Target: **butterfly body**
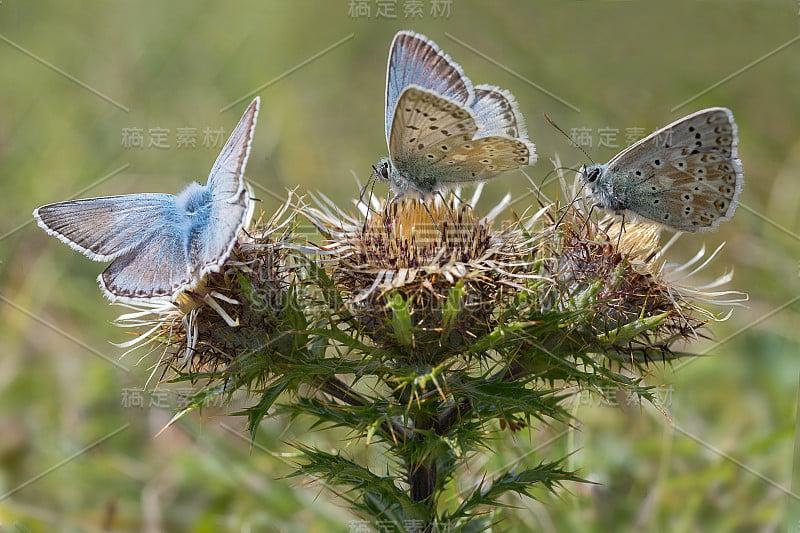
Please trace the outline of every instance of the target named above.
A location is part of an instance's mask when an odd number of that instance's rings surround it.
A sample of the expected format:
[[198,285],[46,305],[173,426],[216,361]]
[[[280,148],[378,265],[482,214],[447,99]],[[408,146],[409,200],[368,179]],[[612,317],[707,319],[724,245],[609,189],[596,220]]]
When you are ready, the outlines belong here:
[[[613,172],[608,172],[608,164],[596,164],[585,167],[584,171],[584,175],[589,176],[597,175],[598,177],[592,181],[586,180],[586,184],[589,189],[594,202],[598,207],[619,213],[627,208],[627,187],[624,186],[626,179],[630,179],[629,173],[621,174],[622,171],[618,168]],[[612,179],[613,176],[622,176],[622,179]]]
[[463,185],[487,180],[503,172],[534,163],[536,159],[535,147],[528,139],[523,120],[515,100],[509,92],[490,85],[473,86],[460,67],[434,43],[422,35],[404,31],[397,34],[392,44],[387,72],[386,115],[386,136],[390,156],[381,160],[375,168],[375,177],[389,183],[396,196],[412,191],[425,196],[454,185]]
[[427,169],[423,168],[415,169],[415,162],[410,160],[399,160],[395,166],[389,158],[383,158],[379,162],[376,168],[382,181],[390,182],[392,191],[397,195],[409,190],[415,190],[424,196],[431,194],[437,190],[439,186],[442,173],[435,170]]
[[192,182],[183,190],[178,194],[175,201],[180,210],[188,217],[201,217],[210,210],[211,195],[208,188],[196,182]]
[[97,278],[101,288],[109,300],[132,300],[174,299],[178,293],[195,288],[206,274],[218,271],[229,255],[236,241],[238,233],[252,215],[252,205],[243,179],[259,105],[257,98],[250,105],[216,160],[205,185],[192,182],[177,195],[156,193],[135,194],[76,200],[46,205],[35,210],[33,214],[39,225],[47,232],[93,260],[112,262]]
[[595,205],[619,214],[627,211],[675,230],[688,232],[711,231],[734,214],[743,182],[743,173],[737,150],[737,128],[730,110],[723,108],[708,108],[687,116],[657,131],[627,148],[606,164],[587,166],[581,170],[580,177],[587,187]]

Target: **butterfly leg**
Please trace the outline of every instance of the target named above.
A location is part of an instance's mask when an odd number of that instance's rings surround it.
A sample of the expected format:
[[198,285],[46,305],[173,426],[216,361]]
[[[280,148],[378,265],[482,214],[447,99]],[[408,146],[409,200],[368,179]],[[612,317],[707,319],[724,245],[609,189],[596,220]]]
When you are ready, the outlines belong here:
[[[620,244],[621,236],[625,230],[625,211],[615,211],[615,215],[621,216],[620,230],[618,234],[617,244],[616,246],[618,250]],[[607,233],[615,221],[612,219],[609,223],[604,230]]]
[[377,180],[373,174],[368,180],[366,184],[361,188],[359,196],[359,203],[362,203],[364,200],[364,194],[367,188],[371,185],[369,196],[367,202],[365,203],[367,210],[365,214],[365,218],[364,223],[362,229],[362,235],[366,230],[367,222],[370,212],[375,212],[371,205],[373,195],[374,191],[374,187]]
[[[561,214],[554,227],[554,231],[556,230],[565,217],[571,207],[579,200],[580,196],[577,192],[575,195],[565,207],[563,213]],[[592,204],[587,214],[583,225],[581,231],[585,229],[588,222],[595,207],[603,207],[602,205],[595,203],[597,204]]]
[[[451,209],[450,210],[450,205],[447,201],[443,194],[440,190],[436,190],[435,193],[442,201],[453,224],[457,224],[457,221],[455,215]],[[456,195],[451,190],[451,194]]]
[[384,225],[393,209],[393,207],[402,197],[402,195],[393,192],[390,190],[388,190],[383,209]]
[[[248,202],[255,202],[262,203],[263,201],[261,198],[255,197],[248,193]],[[242,232],[248,237],[252,237],[251,233],[245,225],[243,225],[241,229]],[[254,230],[256,228],[255,227],[252,223],[251,226]],[[249,187],[248,190],[249,192]]]
[[420,201],[422,205],[427,213],[436,231],[437,231],[442,234],[442,231],[438,223],[437,223],[424,198],[421,198]]
[[[559,226],[566,216],[569,211],[570,207],[572,207],[577,200],[577,196],[563,208],[563,211],[555,223],[552,231],[556,231]],[[591,209],[590,212],[591,215]]]
[[473,207],[454,191],[450,191],[450,194],[454,197],[462,204],[465,206],[469,207],[470,209]]
[[590,206],[590,207],[583,224],[581,228],[581,232],[583,232],[587,227],[591,219],[591,215],[592,215],[595,208],[600,208],[604,207],[599,203],[595,203]]

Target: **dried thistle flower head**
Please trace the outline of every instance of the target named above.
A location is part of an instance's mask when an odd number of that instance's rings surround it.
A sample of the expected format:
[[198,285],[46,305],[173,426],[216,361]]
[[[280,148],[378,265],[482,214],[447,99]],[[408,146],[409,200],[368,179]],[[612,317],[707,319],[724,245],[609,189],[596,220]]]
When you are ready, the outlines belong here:
[[165,355],[160,362],[180,373],[222,377],[240,367],[243,358],[263,353],[274,337],[279,334],[291,281],[291,254],[287,244],[291,239],[293,216],[285,217],[291,205],[291,196],[278,213],[266,222],[261,216],[249,230],[240,233],[229,257],[219,272],[209,274],[194,291],[181,293],[174,304],[155,306],[133,306],[139,311],[121,316],[117,322],[123,326],[150,326],[149,330],[138,339],[136,344],[153,343],[153,350],[160,349]]
[[349,310],[368,336],[380,346],[414,360],[432,363],[452,354],[462,352],[479,336],[493,328],[493,315],[505,282],[531,253],[520,231],[511,227],[496,229],[493,219],[509,199],[480,219],[471,206],[462,204],[453,196],[446,202],[435,199],[426,202],[416,198],[405,197],[368,211],[365,223],[347,216],[337,209],[309,208],[307,215],[327,239],[323,249],[334,258],[330,263],[333,280],[346,296]]
[[[677,354],[671,349],[674,342],[701,336],[701,328],[717,316],[699,306],[700,301],[729,304],[741,301],[742,294],[731,292],[705,292],[678,284],[670,274],[677,268],[663,260],[665,248],[660,245],[660,227],[651,223],[628,222],[610,216],[598,221],[588,216],[589,206],[579,200],[571,203],[563,213],[551,213],[550,220],[560,220],[559,224],[550,226],[547,250],[542,252],[550,259],[544,262],[548,273],[557,283],[547,288],[547,297],[543,298],[544,307],[562,311],[577,311],[585,313],[585,324],[578,337],[586,344],[583,350],[604,353],[617,360],[645,363],[653,359],[672,358]],[[731,276],[725,275],[713,285],[729,281]]]

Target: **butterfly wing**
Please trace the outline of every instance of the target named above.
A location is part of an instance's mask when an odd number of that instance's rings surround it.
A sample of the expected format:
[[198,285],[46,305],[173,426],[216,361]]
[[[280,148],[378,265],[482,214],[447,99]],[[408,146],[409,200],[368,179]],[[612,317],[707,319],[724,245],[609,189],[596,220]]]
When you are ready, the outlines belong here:
[[149,193],[76,200],[47,205],[34,211],[35,219],[45,231],[93,260],[113,262],[97,279],[108,299],[135,299],[169,297],[180,287],[187,287],[192,281],[184,231],[185,216],[180,212],[174,195]]
[[[244,181],[244,173],[251,146],[260,103],[260,99],[256,97],[246,110],[221,152],[213,166],[206,186],[210,195],[210,206],[197,215],[198,219],[193,223],[189,239],[189,257],[197,272],[197,276],[201,277],[209,272],[217,271],[228,257],[236,241],[238,233],[251,217],[253,205]],[[190,194],[199,194],[199,192],[186,191]]]
[[471,107],[476,120],[481,137],[497,135],[523,139],[527,137],[527,132],[524,121],[514,97],[509,91],[490,85],[479,85],[474,88],[476,97]]
[[424,193],[430,193],[441,183],[467,183],[489,179],[502,172],[515,169],[530,162],[536,156],[532,146],[520,140],[496,135],[487,137],[475,138],[479,131],[475,118],[469,110],[450,100],[419,87],[411,86],[401,94],[397,104],[389,140],[390,159],[405,182],[398,188],[410,187]]
[[46,205],[35,210],[33,214],[39,226],[47,232],[81,253],[96,261],[110,261],[139,246],[154,231],[154,221],[168,220],[177,216],[174,196],[167,194],[133,194],[127,195],[75,200]]
[[98,276],[98,281],[102,290],[110,300],[161,299],[170,299],[179,292],[192,287],[196,281],[185,244],[185,238],[180,224],[168,223],[159,226],[158,230],[149,235],[146,242],[141,247],[134,249],[115,259],[107,269]]
[[235,200],[244,188],[244,171],[249,155],[260,103],[260,98],[256,97],[245,111],[239,122],[223,147],[212,168],[206,185],[211,191],[213,200]]
[[601,177],[616,194],[622,198],[628,209],[642,216],[681,231],[711,231],[734,214],[743,182],[743,172],[737,149],[738,140],[736,123],[730,110],[718,107],[701,110],[674,122],[629,147],[609,162],[605,175]]
[[415,85],[446,98],[464,107],[468,107],[474,99],[474,90],[471,82],[464,74],[462,68],[437,46],[434,42],[419,34],[408,31],[402,31],[397,33],[391,45],[387,70],[385,123],[387,142],[390,136],[394,113],[400,96],[407,87]]

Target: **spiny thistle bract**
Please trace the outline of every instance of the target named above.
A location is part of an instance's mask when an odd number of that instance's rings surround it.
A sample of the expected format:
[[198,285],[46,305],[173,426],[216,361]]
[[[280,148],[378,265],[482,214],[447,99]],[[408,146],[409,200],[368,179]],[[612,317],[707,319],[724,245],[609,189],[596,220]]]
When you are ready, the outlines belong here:
[[[286,217],[289,201],[278,215],[243,234],[223,270],[170,309],[127,315],[127,323],[151,326],[148,337],[171,354],[164,360],[184,379],[205,376],[210,384],[222,378],[226,394],[246,386],[259,400],[247,412],[251,433],[280,397],[279,413],[312,418],[318,425],[348,428],[354,438],[383,449],[391,461],[382,475],[348,457],[296,443],[300,458],[296,475],[325,480],[357,513],[399,530],[490,528],[507,492],[535,497],[537,490],[554,491],[566,481],[583,481],[558,459],[525,468],[483,475],[470,492],[456,494],[451,489],[471,452],[489,447],[493,424],[516,431],[539,423],[569,423],[570,416],[563,406],[566,390],[623,391],[655,402],[651,387],[632,376],[653,361],[666,361],[688,354],[675,348],[677,342],[698,338],[707,322],[718,317],[700,307],[700,302],[734,303],[737,293],[707,293],[671,281],[680,270],[665,263],[656,228],[650,225],[596,223],[579,201],[560,209],[551,204],[504,224],[497,220],[508,206],[508,198],[479,217],[477,193],[470,206],[453,197],[428,202],[407,198],[363,208],[362,217],[350,215],[322,196],[313,206],[298,200],[293,215]],[[302,242],[297,232],[296,214],[310,221],[322,237]],[[193,407],[201,406],[210,395],[200,392]]]

